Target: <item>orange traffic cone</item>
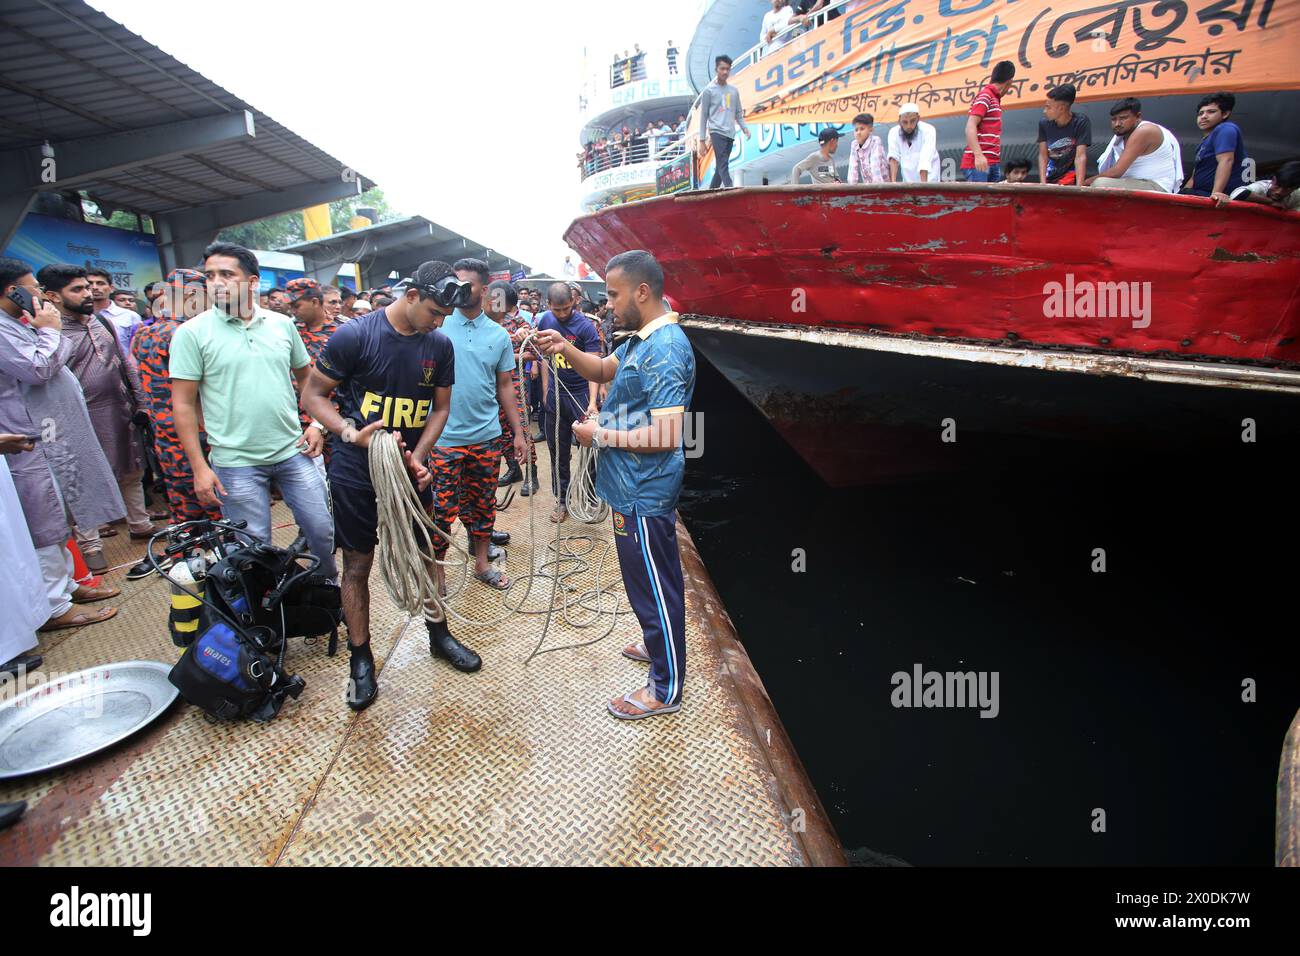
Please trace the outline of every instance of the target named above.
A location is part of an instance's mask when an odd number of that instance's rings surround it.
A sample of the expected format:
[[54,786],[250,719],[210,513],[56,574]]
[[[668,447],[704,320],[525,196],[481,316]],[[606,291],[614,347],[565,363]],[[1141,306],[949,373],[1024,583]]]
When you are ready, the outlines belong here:
[[102,582],[102,577],[93,575],[88,568],[74,538],[70,538],[66,544],[66,546],[72,555],[74,562],[74,579],[77,584],[93,588],[99,587]]

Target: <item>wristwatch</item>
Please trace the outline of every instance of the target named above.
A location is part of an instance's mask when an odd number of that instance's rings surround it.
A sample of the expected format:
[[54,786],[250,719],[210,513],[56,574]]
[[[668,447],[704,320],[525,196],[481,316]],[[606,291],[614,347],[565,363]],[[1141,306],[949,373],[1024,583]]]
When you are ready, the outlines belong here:
[[593,432],[592,437],[592,446],[597,449],[601,449],[608,446],[601,440],[600,434],[602,429],[598,426]]
[[354,423],[349,419],[345,419],[340,435],[343,442],[348,443],[354,443],[357,429]]

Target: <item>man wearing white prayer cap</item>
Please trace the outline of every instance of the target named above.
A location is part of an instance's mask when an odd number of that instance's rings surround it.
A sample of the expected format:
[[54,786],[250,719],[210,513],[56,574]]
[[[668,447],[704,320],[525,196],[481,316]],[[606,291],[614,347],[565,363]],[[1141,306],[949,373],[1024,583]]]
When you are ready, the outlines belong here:
[[907,102],[900,107],[898,124],[890,129],[888,134],[887,151],[891,182],[937,182],[940,178],[940,165],[937,147],[937,136],[933,125],[920,121],[920,110],[915,102]]

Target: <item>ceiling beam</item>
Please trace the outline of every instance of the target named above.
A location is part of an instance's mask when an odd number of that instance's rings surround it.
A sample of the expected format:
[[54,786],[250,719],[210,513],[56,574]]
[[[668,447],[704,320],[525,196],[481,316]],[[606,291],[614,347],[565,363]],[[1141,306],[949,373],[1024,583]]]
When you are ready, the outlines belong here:
[[0,153],[0,181],[6,182],[6,192],[28,189],[39,191],[76,189],[103,177],[138,168],[147,163],[167,160],[189,154],[195,150],[250,140],[255,136],[252,112],[237,111],[119,132],[55,142],[52,157],[42,156],[42,147],[32,147]]

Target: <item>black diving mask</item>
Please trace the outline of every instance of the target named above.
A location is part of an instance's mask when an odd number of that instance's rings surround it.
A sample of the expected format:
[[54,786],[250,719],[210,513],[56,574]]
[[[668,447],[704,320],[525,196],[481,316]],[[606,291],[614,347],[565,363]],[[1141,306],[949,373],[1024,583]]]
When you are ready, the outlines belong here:
[[423,295],[432,298],[441,308],[466,308],[474,303],[473,287],[471,283],[458,280],[452,273],[430,284],[416,284],[413,279],[403,279],[393,291],[399,295],[411,287],[419,290]]

